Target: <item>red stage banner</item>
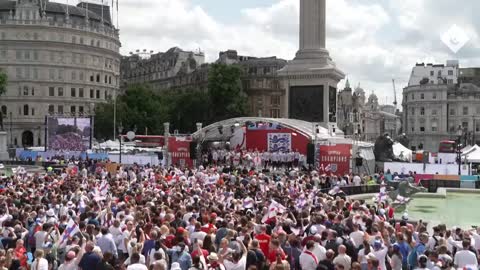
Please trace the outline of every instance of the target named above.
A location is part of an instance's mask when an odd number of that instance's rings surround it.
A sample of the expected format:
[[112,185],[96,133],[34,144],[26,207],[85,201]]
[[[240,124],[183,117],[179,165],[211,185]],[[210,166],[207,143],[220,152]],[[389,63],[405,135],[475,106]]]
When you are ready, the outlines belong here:
[[329,174],[344,175],[350,172],[351,153],[352,145],[350,144],[338,144],[334,145],[321,145],[319,148],[319,155],[320,165],[319,171]]
[[169,137],[169,144],[168,146],[172,164],[177,166],[181,166],[192,167],[193,165],[193,161],[191,157],[190,156],[190,147],[191,139],[190,139],[186,137]]

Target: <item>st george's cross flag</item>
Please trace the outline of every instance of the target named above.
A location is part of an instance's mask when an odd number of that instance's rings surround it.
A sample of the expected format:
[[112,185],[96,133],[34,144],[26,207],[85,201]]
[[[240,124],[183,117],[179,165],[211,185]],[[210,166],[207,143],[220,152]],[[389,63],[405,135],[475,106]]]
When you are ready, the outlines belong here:
[[80,231],[78,225],[74,222],[73,218],[72,220],[71,218],[67,224],[65,231],[62,234],[59,240],[58,246],[62,246],[67,244],[68,239],[72,237]]
[[269,206],[268,205],[268,210],[266,214],[264,215],[262,219],[262,223],[264,223],[268,220],[272,218],[277,216],[278,213],[282,213],[286,211],[287,209],[286,207],[279,203],[273,200],[272,200]]

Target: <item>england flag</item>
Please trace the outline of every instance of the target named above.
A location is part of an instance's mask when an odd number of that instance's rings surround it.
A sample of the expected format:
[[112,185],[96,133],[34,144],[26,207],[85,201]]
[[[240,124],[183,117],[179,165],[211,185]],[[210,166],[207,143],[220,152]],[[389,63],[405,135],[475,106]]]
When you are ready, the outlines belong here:
[[72,220],[71,218],[67,224],[65,231],[62,234],[59,240],[58,246],[65,246],[67,243],[68,239],[72,237],[77,233],[80,231],[78,225],[74,222],[73,218]]

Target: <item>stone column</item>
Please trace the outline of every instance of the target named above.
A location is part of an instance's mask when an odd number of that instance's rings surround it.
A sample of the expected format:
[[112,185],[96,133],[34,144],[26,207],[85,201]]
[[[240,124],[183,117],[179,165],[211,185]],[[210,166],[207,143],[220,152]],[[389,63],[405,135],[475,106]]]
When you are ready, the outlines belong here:
[[300,51],[307,50],[313,50],[324,49],[326,46],[325,42],[326,22],[326,0],[300,0]]

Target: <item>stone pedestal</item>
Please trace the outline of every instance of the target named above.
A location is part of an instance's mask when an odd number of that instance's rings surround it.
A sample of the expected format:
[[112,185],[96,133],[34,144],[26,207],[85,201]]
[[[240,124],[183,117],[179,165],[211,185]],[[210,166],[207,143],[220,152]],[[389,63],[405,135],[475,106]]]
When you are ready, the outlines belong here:
[[337,68],[335,64],[332,60],[326,47],[325,37],[326,29],[326,0],[300,0],[300,24],[299,49],[294,60],[290,61],[283,69],[279,70],[278,74],[282,77],[287,99],[284,117],[298,119],[316,123],[324,127],[329,129],[336,126],[337,88],[338,82],[344,78],[345,74]]
[[9,160],[9,157],[7,145],[7,132],[3,131],[0,131],[0,161],[7,160]]

